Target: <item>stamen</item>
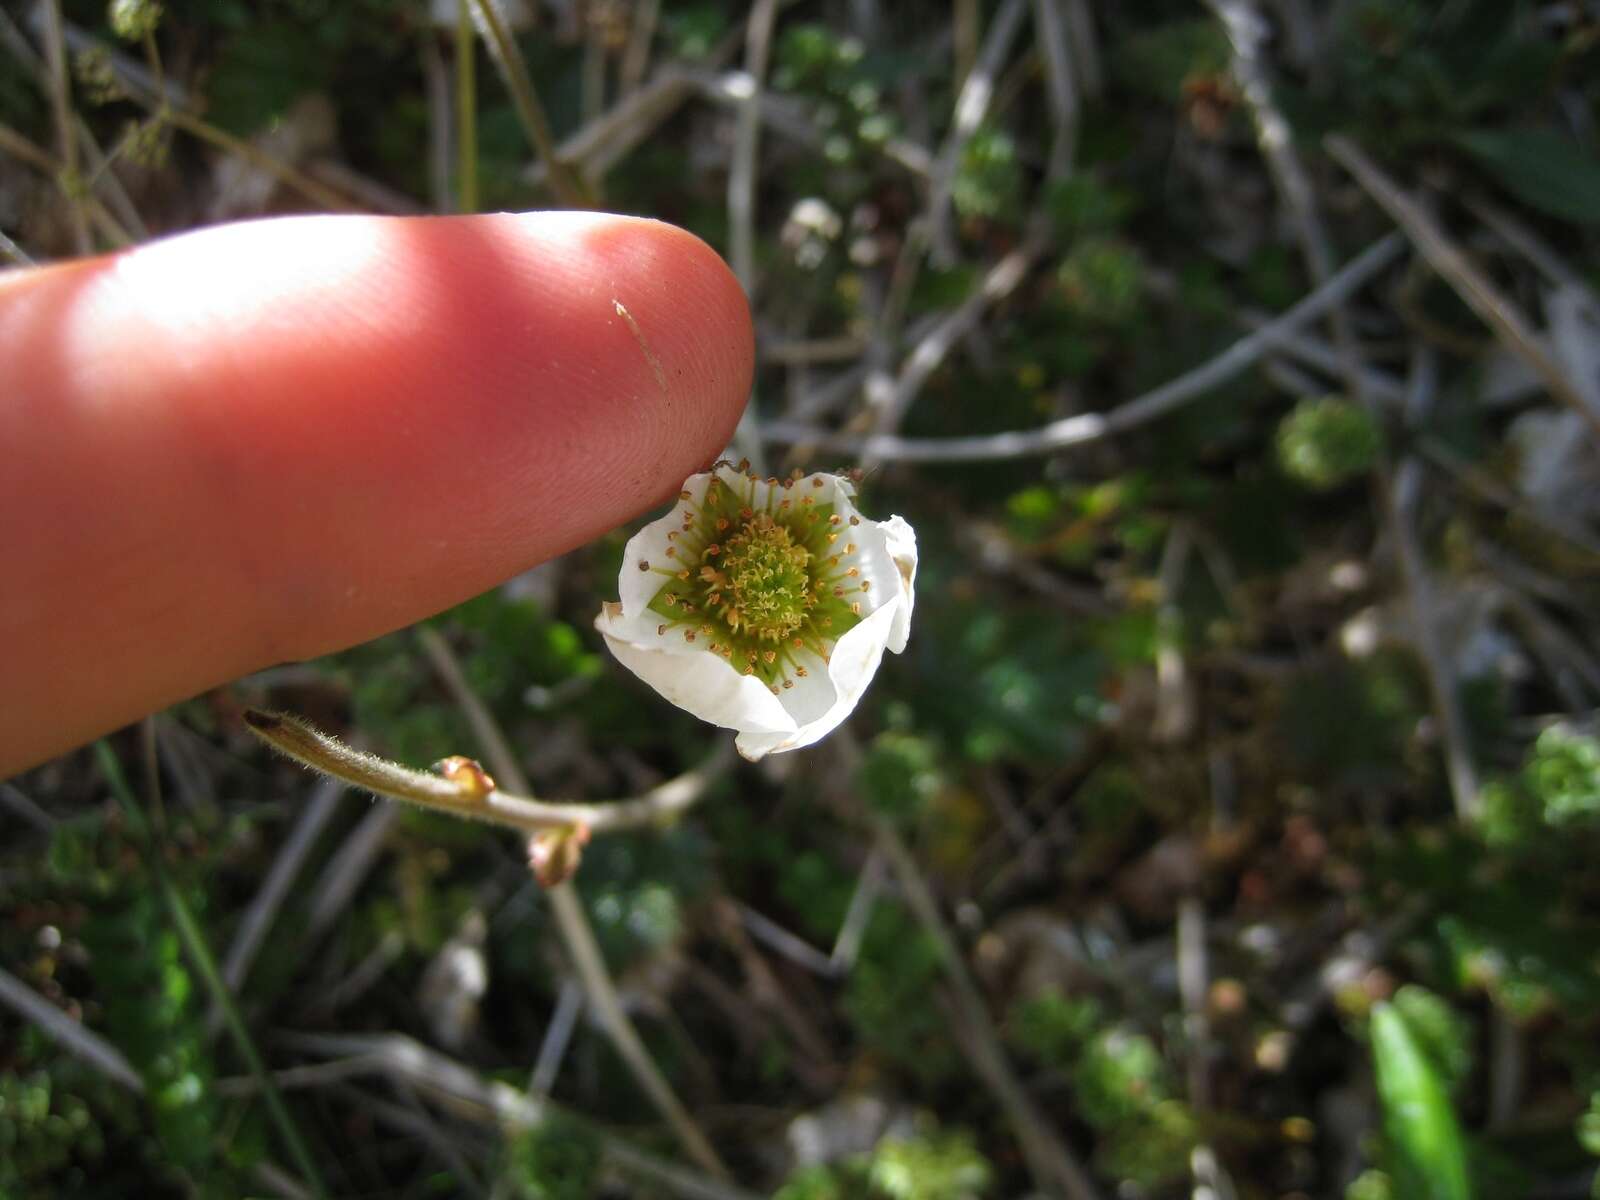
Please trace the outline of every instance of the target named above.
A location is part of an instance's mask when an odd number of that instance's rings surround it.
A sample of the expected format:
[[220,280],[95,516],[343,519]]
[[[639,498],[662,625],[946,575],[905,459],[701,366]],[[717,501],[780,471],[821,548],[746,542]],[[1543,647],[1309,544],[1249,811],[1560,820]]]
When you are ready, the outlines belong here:
[[785,679],[782,684],[783,690],[788,690],[793,688],[794,684],[792,679]]
[[638,565],[639,571],[644,572],[650,570],[650,564],[648,560],[641,559]]
[[808,670],[803,666],[796,665],[795,670],[796,675],[803,678],[808,676]]
[[847,543],[845,551],[847,555],[856,553],[857,548],[856,543]]
[[[665,552],[666,557],[671,558],[676,557],[676,547],[669,545]],[[669,537],[673,536],[670,532]]]
[[870,591],[871,584],[871,580],[863,580],[861,584],[861,589],[864,593]]
[[657,630],[658,636],[664,636],[668,626],[664,623],[659,625]]
[[860,524],[860,518],[856,514],[849,517],[849,525],[855,526]]
[[696,632],[693,630],[687,630],[685,633],[685,641],[692,644],[696,639]]
[[691,493],[687,490],[680,491],[680,499],[684,501],[691,501],[692,499]]
[[853,602],[850,606],[852,614],[859,616],[862,611],[862,606],[860,602]]
[[824,486],[823,479],[819,476],[812,479],[812,485],[814,489],[820,489]]

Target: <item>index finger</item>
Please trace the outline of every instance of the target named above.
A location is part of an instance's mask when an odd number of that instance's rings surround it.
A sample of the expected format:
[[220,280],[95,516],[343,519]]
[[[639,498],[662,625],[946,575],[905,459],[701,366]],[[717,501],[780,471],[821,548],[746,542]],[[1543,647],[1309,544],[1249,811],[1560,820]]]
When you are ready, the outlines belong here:
[[0,283],[0,544],[0,776],[204,688],[268,664],[323,653],[400,627],[596,536],[663,498],[726,444],[749,391],[753,341],[743,292],[716,254],[690,234],[656,222],[584,212],[448,218],[305,217],[216,228],[107,257],[13,276]]

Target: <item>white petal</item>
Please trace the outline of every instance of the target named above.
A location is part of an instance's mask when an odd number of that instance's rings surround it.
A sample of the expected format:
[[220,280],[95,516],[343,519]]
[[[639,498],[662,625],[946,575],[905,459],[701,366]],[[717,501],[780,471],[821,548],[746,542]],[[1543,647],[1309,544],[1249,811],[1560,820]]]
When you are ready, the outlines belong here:
[[824,716],[834,704],[837,694],[826,664],[818,654],[803,650],[794,653],[794,660],[806,669],[806,675],[800,676],[790,671],[791,687],[780,689],[779,699],[795,721],[797,726],[801,727]]
[[[624,612],[630,619],[644,614],[666,580],[657,570],[672,568],[675,560],[667,557],[666,552],[673,542],[666,535],[682,528],[682,514],[688,509],[698,510],[712,475],[707,473],[692,476],[681,489],[690,493],[690,501],[679,499],[667,514],[644,527],[629,540],[624,550],[624,564],[619,577],[619,593]],[[648,568],[640,569],[640,562],[648,563]]]
[[813,744],[842,723],[854,709],[878,669],[889,632],[900,612],[903,600],[897,597],[896,602],[883,606],[840,638],[833,650],[826,672],[836,694],[833,702],[823,714],[791,733],[756,731],[742,732],[736,740],[736,747],[745,758],[755,761],[769,753],[788,751]]
[[888,551],[898,571],[904,599],[900,614],[889,634],[887,648],[897,654],[903,651],[907,642],[914,603],[914,588],[918,557],[914,529],[902,518],[894,514],[881,524],[886,538]]
[[604,611],[595,623],[616,658],[662,696],[705,721],[728,728],[789,735],[798,730],[798,724],[777,697],[756,677],[740,675],[732,666],[697,643],[686,643],[679,632],[671,631],[656,644],[643,643],[628,636],[614,636],[608,613]]

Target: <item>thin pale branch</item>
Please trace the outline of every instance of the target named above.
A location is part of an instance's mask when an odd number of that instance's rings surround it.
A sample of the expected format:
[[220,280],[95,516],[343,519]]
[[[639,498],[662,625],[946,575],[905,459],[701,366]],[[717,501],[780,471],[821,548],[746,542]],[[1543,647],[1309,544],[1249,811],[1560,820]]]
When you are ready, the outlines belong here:
[[14,976],[0,968],[0,1003],[8,1006],[72,1054],[88,1063],[119,1084],[141,1094],[145,1089],[144,1081],[117,1047],[58,1008]]
[[1087,1173],[1044,1118],[1011,1067],[982,996],[938,908],[938,904],[908,848],[889,822],[873,819],[877,847],[889,863],[909,907],[937,948],[940,962],[951,988],[965,1043],[974,1066],[1008,1116],[1035,1182],[1047,1192],[1066,1196],[1073,1200],[1093,1200],[1098,1195]]
[[1139,427],[1199,397],[1238,375],[1275,348],[1282,336],[1318,319],[1371,281],[1397,258],[1406,243],[1399,234],[1386,235],[1291,308],[1198,367],[1106,413],[1081,414],[1059,420],[1038,429],[975,437],[922,439],[885,435],[862,437],[789,422],[769,422],[764,431],[767,441],[782,444],[806,443],[828,451],[866,455],[886,460],[929,462],[990,461],[1044,454],[1092,442]]
[[533,86],[525,61],[501,18],[492,0],[471,0],[484,40],[510,91],[519,119],[530,142],[546,165],[551,186],[561,202],[575,208],[590,207],[591,200],[583,186],[560,156],[544,109]]
[[1499,338],[1532,369],[1550,393],[1582,416],[1600,437],[1600,414],[1553,356],[1530,320],[1446,232],[1430,213],[1348,138],[1336,135],[1325,139],[1326,149],[1401,228],[1420,254]]
[[[570,1119],[587,1125],[579,1114],[568,1112],[548,1101],[501,1082],[486,1080],[464,1065],[401,1034],[354,1035],[291,1034],[283,1041],[303,1052],[325,1057],[355,1058],[396,1079],[404,1080],[431,1094],[457,1102],[457,1110],[480,1122],[517,1128],[536,1128],[552,1113],[560,1110]],[[605,1155],[625,1170],[648,1179],[686,1200],[756,1200],[753,1194],[721,1181],[692,1172],[680,1165],[640,1150],[624,1139],[603,1129],[591,1127]]]
[[[625,1010],[602,956],[586,914],[570,881],[546,889],[562,939],[595,1013],[617,1051],[647,1096],[672,1128],[690,1157],[719,1181],[729,1178],[728,1170],[654,1062]],[[450,646],[437,632],[425,627],[419,634],[436,664],[442,666],[441,677],[485,743],[484,750],[493,770],[521,792],[531,795],[528,781],[492,715],[469,686]],[[522,803],[548,809],[554,807],[521,797]],[[588,806],[558,806],[583,809]]]

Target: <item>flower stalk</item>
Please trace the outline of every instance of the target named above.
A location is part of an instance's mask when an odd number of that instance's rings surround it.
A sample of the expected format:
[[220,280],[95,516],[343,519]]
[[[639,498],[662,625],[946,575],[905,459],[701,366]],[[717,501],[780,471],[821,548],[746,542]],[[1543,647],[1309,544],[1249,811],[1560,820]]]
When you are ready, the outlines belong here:
[[730,755],[715,753],[706,763],[633,799],[589,804],[550,803],[502,790],[477,761],[459,756],[444,759],[428,773],[353,748],[296,716],[250,709],[243,715],[247,729],[275,750],[309,768],[352,787],[461,818],[485,821],[528,835],[554,833],[571,834],[580,828],[593,832],[611,832],[659,823],[690,805],[722,769]]

